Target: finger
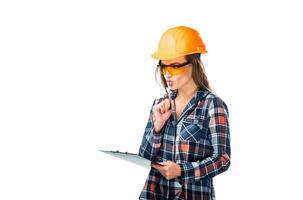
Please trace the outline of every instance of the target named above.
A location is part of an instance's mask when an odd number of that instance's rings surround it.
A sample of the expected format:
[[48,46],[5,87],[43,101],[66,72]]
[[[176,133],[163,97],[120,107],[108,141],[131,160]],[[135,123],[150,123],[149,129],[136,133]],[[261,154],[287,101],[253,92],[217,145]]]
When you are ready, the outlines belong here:
[[165,106],[167,112],[170,108],[170,100],[166,99],[165,102]]
[[167,113],[166,106],[164,103],[162,107],[163,111],[163,115],[166,111]]
[[157,106],[155,106],[155,112],[160,112],[160,108],[157,104]]
[[174,100],[171,100],[170,103],[170,105],[174,105],[175,104]]
[[163,166],[164,166],[168,165],[170,161],[166,161],[158,163]]
[[163,102],[162,109],[163,107],[164,112],[168,111],[167,110],[167,107],[166,102]]
[[166,166],[165,165],[166,162],[156,162],[158,163],[154,163],[154,164],[162,166]]
[[162,105],[161,103],[158,107],[157,105],[156,111],[157,111],[161,114],[165,113],[164,112],[164,110]]
[[161,105],[160,108],[160,112],[161,114],[165,113],[165,110],[163,105]]
[[165,119],[168,119],[172,112],[173,111],[169,110],[165,113]]
[[152,167],[158,170],[159,171],[160,171],[161,165],[153,164],[151,164],[151,168]]

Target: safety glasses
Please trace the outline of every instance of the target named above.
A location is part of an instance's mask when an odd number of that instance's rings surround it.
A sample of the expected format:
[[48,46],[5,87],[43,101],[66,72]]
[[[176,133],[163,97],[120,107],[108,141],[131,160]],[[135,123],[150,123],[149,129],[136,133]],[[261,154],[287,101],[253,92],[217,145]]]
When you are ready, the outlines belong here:
[[162,74],[165,75],[168,71],[172,76],[177,75],[184,73],[186,69],[185,67],[189,64],[191,63],[188,61],[184,63],[180,64],[166,65],[162,64],[160,60],[158,65],[157,65],[160,69]]

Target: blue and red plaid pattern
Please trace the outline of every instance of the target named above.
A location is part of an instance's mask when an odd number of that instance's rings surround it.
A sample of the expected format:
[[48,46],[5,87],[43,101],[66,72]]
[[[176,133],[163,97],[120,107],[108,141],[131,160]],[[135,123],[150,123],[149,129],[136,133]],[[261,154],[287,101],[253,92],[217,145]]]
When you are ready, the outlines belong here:
[[215,200],[215,194],[213,184],[213,177],[227,170],[230,165],[230,138],[228,116],[228,108],[222,99],[212,93],[201,89],[196,94],[185,107],[177,122],[174,123],[173,115],[168,119],[160,134],[154,133],[152,117],[154,106],[167,97],[167,95],[154,101],[139,151],[139,155],[154,162],[172,161],[178,164],[181,168],[181,176],[174,179],[168,180],[161,175],[156,169],[151,168],[145,184],[139,198],[151,200],[160,199],[190,200],[194,199],[211,200]]

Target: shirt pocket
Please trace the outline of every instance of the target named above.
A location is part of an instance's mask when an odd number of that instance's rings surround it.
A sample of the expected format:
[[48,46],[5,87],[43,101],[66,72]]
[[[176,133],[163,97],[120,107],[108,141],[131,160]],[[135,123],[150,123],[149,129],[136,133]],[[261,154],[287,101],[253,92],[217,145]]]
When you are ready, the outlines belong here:
[[204,143],[209,140],[208,139],[207,133],[208,135],[208,127],[206,126],[206,122],[204,118],[199,118],[195,116],[196,117],[188,117],[184,118],[182,122],[180,134],[179,135],[181,140],[186,141],[188,141],[198,143]]

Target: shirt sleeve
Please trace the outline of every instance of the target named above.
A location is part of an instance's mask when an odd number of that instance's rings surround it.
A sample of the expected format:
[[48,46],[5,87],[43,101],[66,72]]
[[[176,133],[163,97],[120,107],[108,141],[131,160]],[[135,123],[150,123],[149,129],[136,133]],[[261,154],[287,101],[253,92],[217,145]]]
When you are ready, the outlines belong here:
[[149,160],[154,161],[156,157],[161,146],[162,137],[161,130],[160,133],[156,133],[153,126],[153,107],[157,104],[158,104],[160,100],[158,99],[156,99],[153,103],[152,108],[151,106],[149,118],[147,123],[143,137],[139,150],[139,155]]
[[228,116],[229,115],[227,105],[218,97],[214,97],[210,104],[208,111],[208,127],[210,134],[212,146],[212,156],[205,159],[201,161],[194,162],[180,163],[181,171],[181,178],[184,184],[196,182],[204,178],[211,178],[225,171],[229,168],[230,164],[230,152],[231,154],[230,145],[230,136]]

